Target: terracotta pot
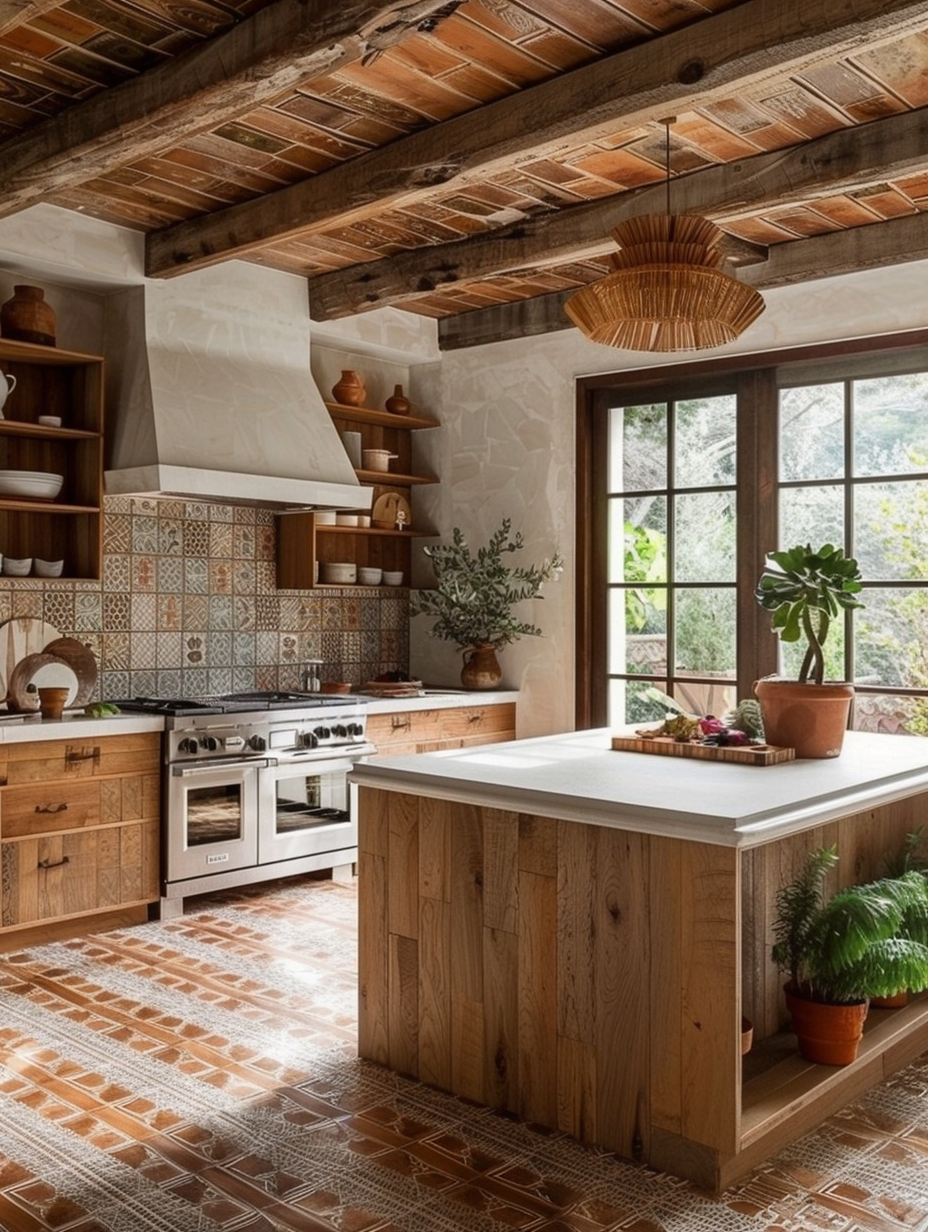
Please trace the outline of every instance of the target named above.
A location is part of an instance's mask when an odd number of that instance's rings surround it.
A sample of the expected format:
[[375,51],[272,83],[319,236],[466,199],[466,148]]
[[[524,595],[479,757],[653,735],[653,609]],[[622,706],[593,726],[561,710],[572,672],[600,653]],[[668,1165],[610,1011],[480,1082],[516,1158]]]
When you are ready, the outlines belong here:
[[854,686],[848,683],[802,684],[786,681],[763,680],[755,683],[754,691],[762,710],[766,743],[776,746],[795,749],[798,758],[828,758],[840,756],[851,703],[854,696]]
[[362,376],[355,370],[342,370],[340,379],[334,386],[332,390],[333,398],[342,405],[357,406],[363,406],[366,396],[366,388]]
[[880,998],[874,997],[870,999],[870,1006],[873,1008],[900,1008],[908,1005],[909,995],[905,990],[891,997]]
[[9,339],[54,346],[56,342],[56,315],[51,306],[44,301],[44,289],[27,285],[15,285],[13,297],[0,306],[0,335]]
[[792,1018],[793,1030],[797,1036],[800,1053],[806,1059],[815,1063],[837,1066],[848,1065],[856,1059],[864,1023],[869,1007],[866,1001],[853,1004],[827,1004],[810,1000],[797,994],[788,984],[785,988],[786,1004]]
[[43,719],[59,720],[62,716],[63,710],[70,693],[70,689],[66,687],[39,687],[38,691],[40,702],[40,711]]
[[491,644],[481,644],[462,651],[464,664],[461,674],[462,685],[467,689],[492,689],[499,685],[502,673],[496,656],[495,647]]
[[753,1041],[753,1024],[751,1020],[742,1016],[741,1027],[741,1055],[744,1056],[750,1052]]
[[394,393],[385,400],[385,409],[392,414],[405,415],[410,413],[412,405],[408,398],[404,396],[402,385],[397,383],[394,389]]

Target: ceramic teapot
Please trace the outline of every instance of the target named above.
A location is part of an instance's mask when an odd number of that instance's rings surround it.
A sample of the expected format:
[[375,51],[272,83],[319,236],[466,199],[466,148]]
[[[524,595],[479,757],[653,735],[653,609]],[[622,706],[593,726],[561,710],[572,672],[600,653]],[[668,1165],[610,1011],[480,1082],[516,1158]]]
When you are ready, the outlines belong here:
[[0,371],[0,418],[3,418],[3,408],[8,396],[16,386],[16,377],[12,375],[7,375]]

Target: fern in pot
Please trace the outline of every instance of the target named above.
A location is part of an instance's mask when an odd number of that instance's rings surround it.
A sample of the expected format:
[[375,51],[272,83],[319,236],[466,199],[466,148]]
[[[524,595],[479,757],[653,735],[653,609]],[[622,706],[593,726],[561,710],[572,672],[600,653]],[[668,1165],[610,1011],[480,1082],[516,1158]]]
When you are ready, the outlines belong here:
[[537,565],[519,566],[508,564],[508,558],[525,546],[521,533],[511,534],[511,520],[506,517],[485,545],[472,552],[461,529],[453,528],[452,543],[423,548],[431,562],[435,578],[435,588],[416,591],[412,596],[411,613],[435,617],[430,635],[456,644],[462,652],[464,662],[461,677],[465,689],[494,688],[502,676],[495,652],[524,636],[539,636],[542,631],[536,625],[519,617],[514,608],[523,601],[540,597],[544,583],[559,576],[563,563],[559,553]]
[[755,683],[755,692],[762,707],[766,739],[770,744],[794,748],[798,757],[822,758],[840,755],[854,689],[850,682],[825,682],[825,644],[835,619],[845,611],[863,606],[857,597],[863,587],[857,561],[829,543],[815,550],[808,544],[800,544],[786,550],[767,553],[768,562],[755,588],[755,597],[760,606],[772,614],[772,629],[784,643],[806,642],[797,682],[768,678]]
[[840,889],[827,899],[824,893],[824,879],[839,859],[834,846],[811,851],[800,873],[777,892],[772,959],[787,978],[785,994],[802,1055],[814,1062],[844,1066],[855,1059],[870,998],[889,998],[903,990],[920,991],[928,987],[928,883],[918,870]]

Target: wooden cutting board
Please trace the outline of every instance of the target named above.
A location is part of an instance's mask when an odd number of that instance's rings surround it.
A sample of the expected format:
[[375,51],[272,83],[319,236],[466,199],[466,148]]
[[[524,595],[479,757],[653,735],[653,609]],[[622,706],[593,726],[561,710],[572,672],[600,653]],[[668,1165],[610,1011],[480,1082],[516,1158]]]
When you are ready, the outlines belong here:
[[766,745],[724,746],[705,745],[694,742],[678,742],[671,736],[657,736],[650,738],[612,736],[612,748],[616,750],[677,757],[721,761],[763,766],[781,764],[795,759],[795,749]]
[[16,618],[0,623],[0,700],[6,697],[9,689],[9,682],[15,667],[26,656],[42,652],[48,642],[60,638],[61,634],[55,627],[39,619],[31,618]]

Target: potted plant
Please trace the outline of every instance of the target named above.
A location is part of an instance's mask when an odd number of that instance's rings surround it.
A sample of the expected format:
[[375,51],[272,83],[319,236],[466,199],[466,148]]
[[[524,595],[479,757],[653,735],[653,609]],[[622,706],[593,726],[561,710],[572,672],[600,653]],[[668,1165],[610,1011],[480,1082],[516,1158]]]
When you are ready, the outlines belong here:
[[800,874],[777,893],[772,958],[787,978],[785,994],[802,1055],[813,1062],[844,1066],[855,1059],[870,997],[890,997],[904,989],[920,991],[928,987],[928,947],[917,936],[925,938],[928,919],[928,883],[917,870],[848,887],[826,899],[823,880],[839,859],[834,846],[811,851]]
[[793,643],[805,638],[806,649],[796,683],[768,678],[757,682],[754,689],[762,708],[766,739],[770,744],[794,748],[798,757],[834,757],[840,754],[854,688],[849,682],[825,682],[824,647],[832,622],[842,611],[863,606],[857,597],[862,587],[857,561],[829,543],[815,550],[808,543],[766,555],[774,567],[766,566],[754,591],[759,605],[772,613],[772,627],[782,642]]
[[454,527],[451,544],[423,548],[431,561],[435,577],[435,588],[414,592],[411,604],[412,615],[423,614],[436,617],[430,635],[454,643],[462,650],[464,662],[461,678],[465,688],[494,688],[502,677],[495,651],[521,637],[541,635],[540,628],[517,617],[513,609],[519,602],[539,597],[543,584],[560,573],[563,561],[558,553],[538,565],[510,566],[505,558],[524,547],[521,532],[511,536],[511,519],[505,518],[484,547],[472,552],[461,530]]

